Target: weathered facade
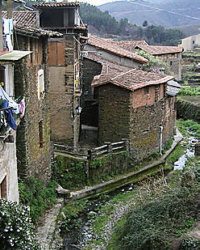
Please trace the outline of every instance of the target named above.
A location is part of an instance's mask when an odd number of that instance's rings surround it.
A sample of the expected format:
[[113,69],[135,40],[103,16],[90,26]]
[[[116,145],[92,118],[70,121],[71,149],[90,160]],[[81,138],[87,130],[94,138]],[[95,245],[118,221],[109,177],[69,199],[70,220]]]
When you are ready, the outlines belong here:
[[[9,15],[9,20],[6,13],[2,13],[0,9],[1,18],[3,16],[4,18],[0,25],[0,197],[15,202],[19,202],[17,165],[16,148],[16,136],[17,124],[19,124],[19,119],[20,107],[15,101],[16,95],[14,85],[14,68],[17,63],[31,52],[17,50],[13,52],[13,31],[12,26],[6,25],[9,23],[13,23],[12,19]],[[3,24],[3,30],[2,27],[2,22]]]
[[[63,2],[61,3],[46,3],[36,4],[35,6],[40,12],[40,23],[43,28],[55,30],[60,32],[63,34],[63,38],[53,39],[49,39],[49,58],[48,63],[49,69],[50,89],[49,87],[51,122],[51,139],[55,142],[61,142],[72,146],[77,147],[79,139],[80,129],[80,107],[81,85],[81,59],[82,43],[84,43],[87,35],[87,28],[81,21],[79,14],[79,3],[73,3]],[[56,18],[52,18],[52,13],[57,13]],[[49,15],[51,12],[51,18]]]
[[[36,13],[32,12],[16,12],[14,16],[17,23],[16,28],[16,46],[22,50],[27,50],[32,52],[27,58],[17,63],[15,67],[15,92],[18,97],[24,97],[26,102],[26,110],[24,118],[23,118],[17,131],[17,153],[18,169],[20,177],[34,176],[40,178],[45,183],[50,179],[51,171],[50,165],[51,161],[50,127],[49,99],[48,92],[49,87],[47,61],[48,59],[48,36],[62,36],[62,34],[55,32],[47,31],[37,28],[35,20]],[[20,24],[21,20],[30,20],[30,23]]]
[[[108,82],[103,84],[103,82],[98,84],[98,80],[92,84],[97,87],[98,91],[99,120],[98,121],[98,136],[100,145],[107,141],[112,142],[119,141],[124,138],[129,140],[131,144],[132,155],[135,160],[139,161],[147,157],[156,152],[161,152],[165,144],[173,136],[176,116],[174,101],[175,103],[175,97],[170,97],[166,95],[166,89],[167,81],[171,79],[170,77],[165,77],[161,76],[157,80],[146,82],[146,86],[141,86],[137,85],[137,81],[134,83],[134,77],[127,73],[128,78],[133,79],[129,81],[130,85],[123,85],[123,79]],[[141,79],[141,74],[148,79],[155,77],[149,73],[145,74],[139,71],[134,73],[138,74],[138,79]]]

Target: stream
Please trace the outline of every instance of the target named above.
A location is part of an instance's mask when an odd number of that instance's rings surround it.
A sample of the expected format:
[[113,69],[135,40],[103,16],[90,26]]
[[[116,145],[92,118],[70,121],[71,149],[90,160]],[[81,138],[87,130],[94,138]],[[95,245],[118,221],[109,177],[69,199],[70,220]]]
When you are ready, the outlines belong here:
[[184,138],[184,140],[179,144],[186,148],[185,152],[174,164],[174,170],[183,170],[189,158],[193,158],[195,155],[195,145],[198,141],[197,137],[196,139],[194,133],[188,130],[187,129],[187,133],[191,136],[190,137]]
[[[91,199],[90,205],[83,210],[79,215],[77,219],[81,221],[81,226],[72,228],[68,233],[64,235],[63,246],[63,250],[71,250],[84,249],[84,247],[88,247],[89,242],[93,240],[100,241],[103,239],[108,241],[112,233],[113,228],[117,221],[126,213],[127,213],[130,208],[130,204],[128,203],[124,205],[119,204],[115,205],[117,208],[115,212],[110,216],[105,229],[103,235],[95,235],[92,229],[92,224],[95,218],[96,218],[102,214],[99,212],[99,208],[109,203],[109,201],[117,195],[121,193],[130,192],[136,187],[136,184],[131,184],[111,192],[107,195],[101,196]],[[185,148],[185,152],[174,164],[174,170],[183,170],[189,158],[194,157],[194,148],[199,139],[195,138],[195,134],[188,130],[189,137],[183,139],[183,141],[179,144]],[[100,246],[90,249],[105,249],[105,247]],[[133,199],[130,203],[135,201]]]

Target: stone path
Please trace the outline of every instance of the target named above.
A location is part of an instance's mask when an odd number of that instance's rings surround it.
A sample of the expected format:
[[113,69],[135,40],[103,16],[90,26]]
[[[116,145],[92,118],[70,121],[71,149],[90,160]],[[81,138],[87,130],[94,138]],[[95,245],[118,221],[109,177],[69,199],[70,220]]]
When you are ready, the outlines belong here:
[[57,217],[62,207],[64,202],[63,198],[59,198],[55,206],[45,214],[44,219],[41,226],[38,227],[36,233],[36,239],[39,243],[41,245],[41,249],[44,250],[56,249],[55,246],[56,245],[52,246],[54,240],[54,236],[56,228]]

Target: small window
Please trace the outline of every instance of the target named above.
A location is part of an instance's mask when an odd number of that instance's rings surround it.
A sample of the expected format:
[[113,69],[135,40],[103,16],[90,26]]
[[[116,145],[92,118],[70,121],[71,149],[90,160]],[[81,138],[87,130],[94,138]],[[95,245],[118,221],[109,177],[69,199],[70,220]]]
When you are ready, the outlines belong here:
[[171,62],[170,60],[170,66],[174,65],[173,64],[172,60]]
[[39,124],[39,144],[40,148],[43,148],[44,141],[43,140],[43,121],[40,121]]
[[0,198],[7,199],[7,177],[5,176],[3,180],[0,184]]
[[144,92],[145,96],[147,94],[149,94],[149,87],[145,87],[147,88],[144,88]]
[[44,89],[45,91],[44,84],[44,70],[42,69],[41,68],[38,72],[38,99],[40,99],[44,97]]

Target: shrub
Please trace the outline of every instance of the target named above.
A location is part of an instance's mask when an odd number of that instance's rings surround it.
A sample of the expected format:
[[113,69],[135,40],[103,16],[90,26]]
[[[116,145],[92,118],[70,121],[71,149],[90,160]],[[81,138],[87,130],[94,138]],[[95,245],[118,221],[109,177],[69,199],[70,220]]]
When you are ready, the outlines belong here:
[[13,202],[11,202],[1,199],[0,202],[0,245],[1,250],[16,249],[20,250],[21,249],[29,249],[31,250],[40,249],[34,240],[33,227],[29,214],[29,208],[25,206],[20,206]]
[[121,249],[125,250],[134,249],[155,249],[159,250],[170,249],[174,237],[178,237],[189,230],[196,220],[198,220],[198,207],[200,203],[196,202],[196,198],[200,191],[199,185],[195,182],[190,188],[183,187],[169,190],[168,193],[165,193],[155,199],[151,199],[142,204],[131,211],[126,218],[125,223],[116,229],[116,238],[114,244],[115,248],[110,245],[109,249]]
[[52,204],[56,201],[57,196],[56,191],[57,184],[53,181],[49,182],[46,187],[39,179],[33,177],[29,177],[19,183],[19,187],[20,199],[21,203],[25,205],[30,206],[30,213],[32,220],[34,223],[38,221],[39,217],[43,214],[46,209],[50,208]]

